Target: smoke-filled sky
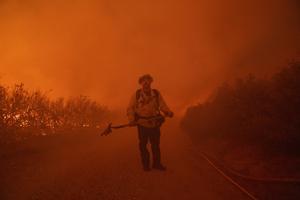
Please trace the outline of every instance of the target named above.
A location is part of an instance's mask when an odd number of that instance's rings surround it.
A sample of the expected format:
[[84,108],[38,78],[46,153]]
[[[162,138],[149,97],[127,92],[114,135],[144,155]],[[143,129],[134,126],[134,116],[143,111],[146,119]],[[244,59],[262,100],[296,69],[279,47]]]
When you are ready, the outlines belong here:
[[43,0],[0,0],[0,70],[1,82],[8,85],[19,82],[23,82],[30,88],[38,88],[45,91],[52,89],[52,96],[72,96],[81,94],[90,96],[112,108],[124,108],[127,104],[130,97],[138,86],[136,78],[145,73],[151,73],[154,77],[154,87],[160,90],[173,109],[180,110],[188,105],[205,99],[217,85],[224,81],[243,76],[249,73],[254,73],[260,76],[267,76],[283,66],[290,60],[300,56],[300,3],[296,0],[212,0],[208,1],[200,0],[95,0]]

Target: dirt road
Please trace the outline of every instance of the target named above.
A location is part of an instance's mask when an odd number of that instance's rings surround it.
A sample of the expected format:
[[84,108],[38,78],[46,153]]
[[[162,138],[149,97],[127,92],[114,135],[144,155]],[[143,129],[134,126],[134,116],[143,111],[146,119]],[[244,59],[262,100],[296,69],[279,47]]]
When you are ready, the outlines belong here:
[[195,157],[190,147],[190,143],[184,133],[180,132],[176,125],[167,122],[162,130],[161,145],[163,163],[167,166],[168,170],[164,172],[156,171],[145,172],[141,169],[137,141],[137,136],[135,128],[115,131],[112,136],[102,137],[94,134],[80,137],[71,142],[66,140],[49,146],[41,152],[22,153],[1,159],[0,199],[43,199],[73,199],[81,199],[136,200],[166,200],[173,199],[188,200],[203,199],[207,200],[230,199],[249,199],[223,178],[202,159]]

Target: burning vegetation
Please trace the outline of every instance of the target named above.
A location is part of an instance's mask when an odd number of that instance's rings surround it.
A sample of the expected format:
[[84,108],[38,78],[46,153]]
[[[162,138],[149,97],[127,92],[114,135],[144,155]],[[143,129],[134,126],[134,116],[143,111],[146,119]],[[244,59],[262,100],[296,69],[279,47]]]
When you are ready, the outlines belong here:
[[108,109],[105,107],[85,96],[78,96],[67,99],[61,98],[55,99],[51,99],[47,94],[40,91],[30,91],[24,88],[24,84],[17,84],[12,87],[6,87],[0,84],[0,142],[8,142],[16,140],[21,140],[33,136],[53,134],[63,132],[68,132],[76,130],[89,130],[98,128],[108,115]]

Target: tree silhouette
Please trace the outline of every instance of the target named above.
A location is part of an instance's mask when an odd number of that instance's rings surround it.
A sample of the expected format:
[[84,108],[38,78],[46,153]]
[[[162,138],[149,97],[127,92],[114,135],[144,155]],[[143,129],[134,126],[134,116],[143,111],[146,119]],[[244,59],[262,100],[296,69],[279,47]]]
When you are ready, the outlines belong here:
[[190,107],[187,111],[181,123],[182,128],[188,132],[193,138],[200,139],[208,138],[206,137],[229,139],[241,143],[245,143],[259,145],[264,148],[275,149],[280,149],[286,151],[300,152],[298,147],[300,143],[300,63],[293,62],[279,72],[273,75],[271,79],[260,80],[251,75],[246,78],[236,80],[234,84],[224,84],[217,89],[210,100],[202,104]]

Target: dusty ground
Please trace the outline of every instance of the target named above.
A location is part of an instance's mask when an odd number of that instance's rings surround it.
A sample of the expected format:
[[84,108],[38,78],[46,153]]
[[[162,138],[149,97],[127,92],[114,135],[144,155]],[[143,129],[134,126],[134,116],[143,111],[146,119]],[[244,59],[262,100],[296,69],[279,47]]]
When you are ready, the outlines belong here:
[[189,139],[168,121],[162,131],[161,145],[163,162],[169,169],[165,172],[154,171],[148,172],[142,171],[139,159],[136,130],[132,128],[118,131],[107,137],[101,137],[95,134],[91,134],[78,137],[68,136],[69,139],[56,139],[43,142],[43,147],[35,147],[1,156],[0,187],[0,200],[13,199],[73,199],[101,199],[114,200],[139,199],[147,200],[182,199],[186,200],[193,199],[249,199],[222,177],[203,160],[198,158],[192,153]]

